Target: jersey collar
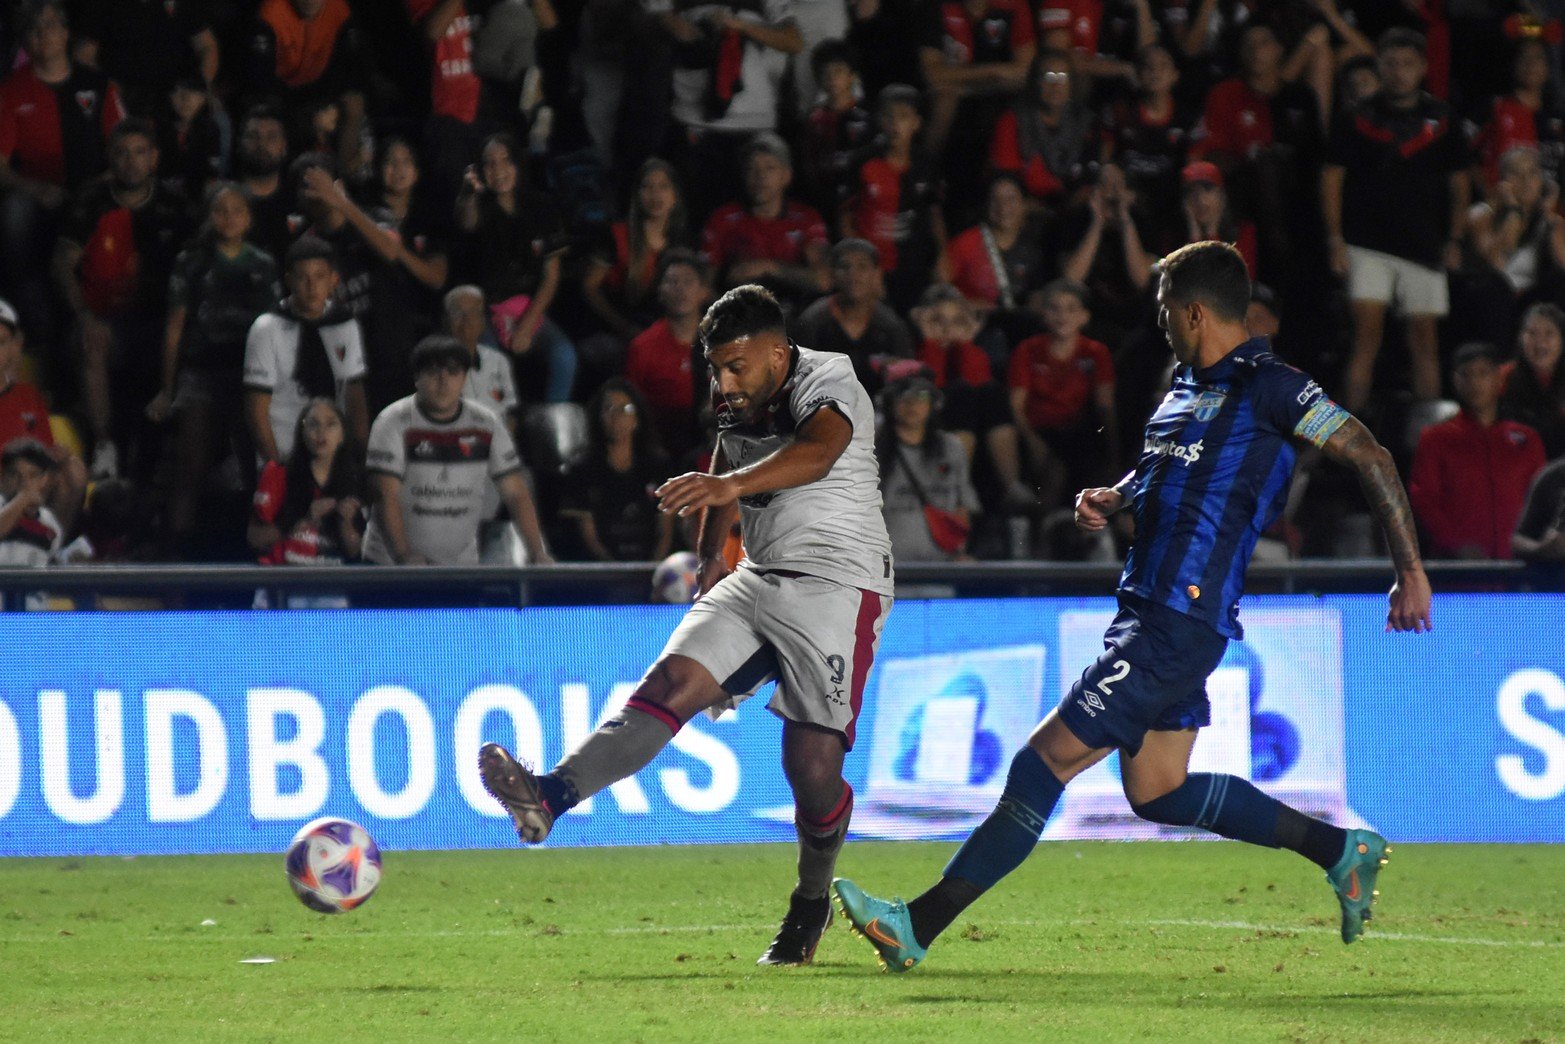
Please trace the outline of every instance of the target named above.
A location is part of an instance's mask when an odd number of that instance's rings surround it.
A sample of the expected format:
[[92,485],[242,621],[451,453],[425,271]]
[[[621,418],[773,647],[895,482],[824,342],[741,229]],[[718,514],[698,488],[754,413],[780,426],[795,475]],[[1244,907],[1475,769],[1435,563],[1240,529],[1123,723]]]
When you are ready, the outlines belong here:
[[1269,339],[1263,336],[1257,336],[1244,341],[1216,362],[1205,368],[1190,368],[1192,377],[1195,381],[1203,383],[1226,378],[1239,366],[1253,363],[1254,358],[1271,350]]

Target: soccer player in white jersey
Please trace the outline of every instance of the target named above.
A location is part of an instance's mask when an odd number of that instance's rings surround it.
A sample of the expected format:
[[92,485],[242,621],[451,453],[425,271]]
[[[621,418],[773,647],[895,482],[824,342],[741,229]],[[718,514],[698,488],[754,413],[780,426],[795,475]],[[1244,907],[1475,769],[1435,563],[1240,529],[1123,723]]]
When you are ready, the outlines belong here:
[[[782,308],[765,288],[745,284],[727,293],[710,307],[699,328],[716,395],[720,433],[711,474],[691,473],[672,478],[657,490],[661,510],[679,515],[702,512],[700,596],[625,705],[547,774],[536,775],[496,743],[484,744],[479,758],[484,784],[510,813],[524,842],[543,842],[557,817],[610,784],[640,770],[699,712],[732,706],[775,677],[779,683],[768,707],[783,720],[783,765],[795,800],[799,879],[781,928],[759,964],[806,965],[831,917],[827,892],[852,810],[852,791],[841,771],[853,743],[862,694],[893,594],[891,545],[882,519],[872,404],[846,356],[794,347],[786,336]],[[729,573],[721,549],[737,512],[748,557]]]
[[416,393],[389,404],[373,422],[368,445],[367,465],[376,499],[363,542],[363,558],[379,564],[478,564],[478,539],[487,489],[494,484],[508,507],[515,527],[534,562],[550,562],[517,449],[505,424],[494,410],[462,396],[472,359],[467,348],[450,336],[432,335],[421,340],[411,353]]

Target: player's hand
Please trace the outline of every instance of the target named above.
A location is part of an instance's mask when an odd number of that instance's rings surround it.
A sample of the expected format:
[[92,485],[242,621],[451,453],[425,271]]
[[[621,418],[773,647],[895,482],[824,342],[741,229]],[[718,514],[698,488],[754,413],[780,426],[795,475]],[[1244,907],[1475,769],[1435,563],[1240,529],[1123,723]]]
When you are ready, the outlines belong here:
[[1390,591],[1386,631],[1423,633],[1432,630],[1431,603],[1432,593],[1428,578],[1421,568],[1400,574]]
[[1102,531],[1108,524],[1109,517],[1123,507],[1125,499],[1123,493],[1116,489],[1107,487],[1096,487],[1082,490],[1076,497],[1074,519],[1078,528],[1090,532]]
[[659,502],[658,507],[661,512],[674,514],[681,517],[692,511],[708,507],[719,507],[734,503],[738,495],[734,484],[725,476],[717,476],[693,471],[668,480],[654,492]]

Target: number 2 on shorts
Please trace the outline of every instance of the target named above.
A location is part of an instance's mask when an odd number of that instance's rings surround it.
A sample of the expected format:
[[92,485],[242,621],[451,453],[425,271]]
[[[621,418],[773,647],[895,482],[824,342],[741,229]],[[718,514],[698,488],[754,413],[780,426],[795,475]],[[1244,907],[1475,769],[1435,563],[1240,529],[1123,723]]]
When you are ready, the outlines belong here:
[[1113,665],[1116,672],[1105,677],[1099,681],[1098,687],[1105,696],[1112,695],[1111,683],[1117,683],[1125,678],[1130,670],[1130,664],[1125,660],[1116,660]]

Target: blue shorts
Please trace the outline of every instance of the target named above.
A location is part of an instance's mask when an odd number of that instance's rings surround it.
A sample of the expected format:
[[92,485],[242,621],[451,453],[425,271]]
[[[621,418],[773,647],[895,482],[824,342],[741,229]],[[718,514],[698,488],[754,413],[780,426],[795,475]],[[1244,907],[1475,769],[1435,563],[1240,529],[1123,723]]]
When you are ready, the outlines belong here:
[[1059,716],[1078,739],[1091,749],[1119,748],[1133,756],[1139,751],[1146,731],[1176,731],[1210,724],[1210,708],[1205,688],[1206,679],[1222,660],[1228,639],[1195,618],[1158,604],[1122,594],[1119,611],[1104,635],[1105,652],[1086,669],[1058,706]]

